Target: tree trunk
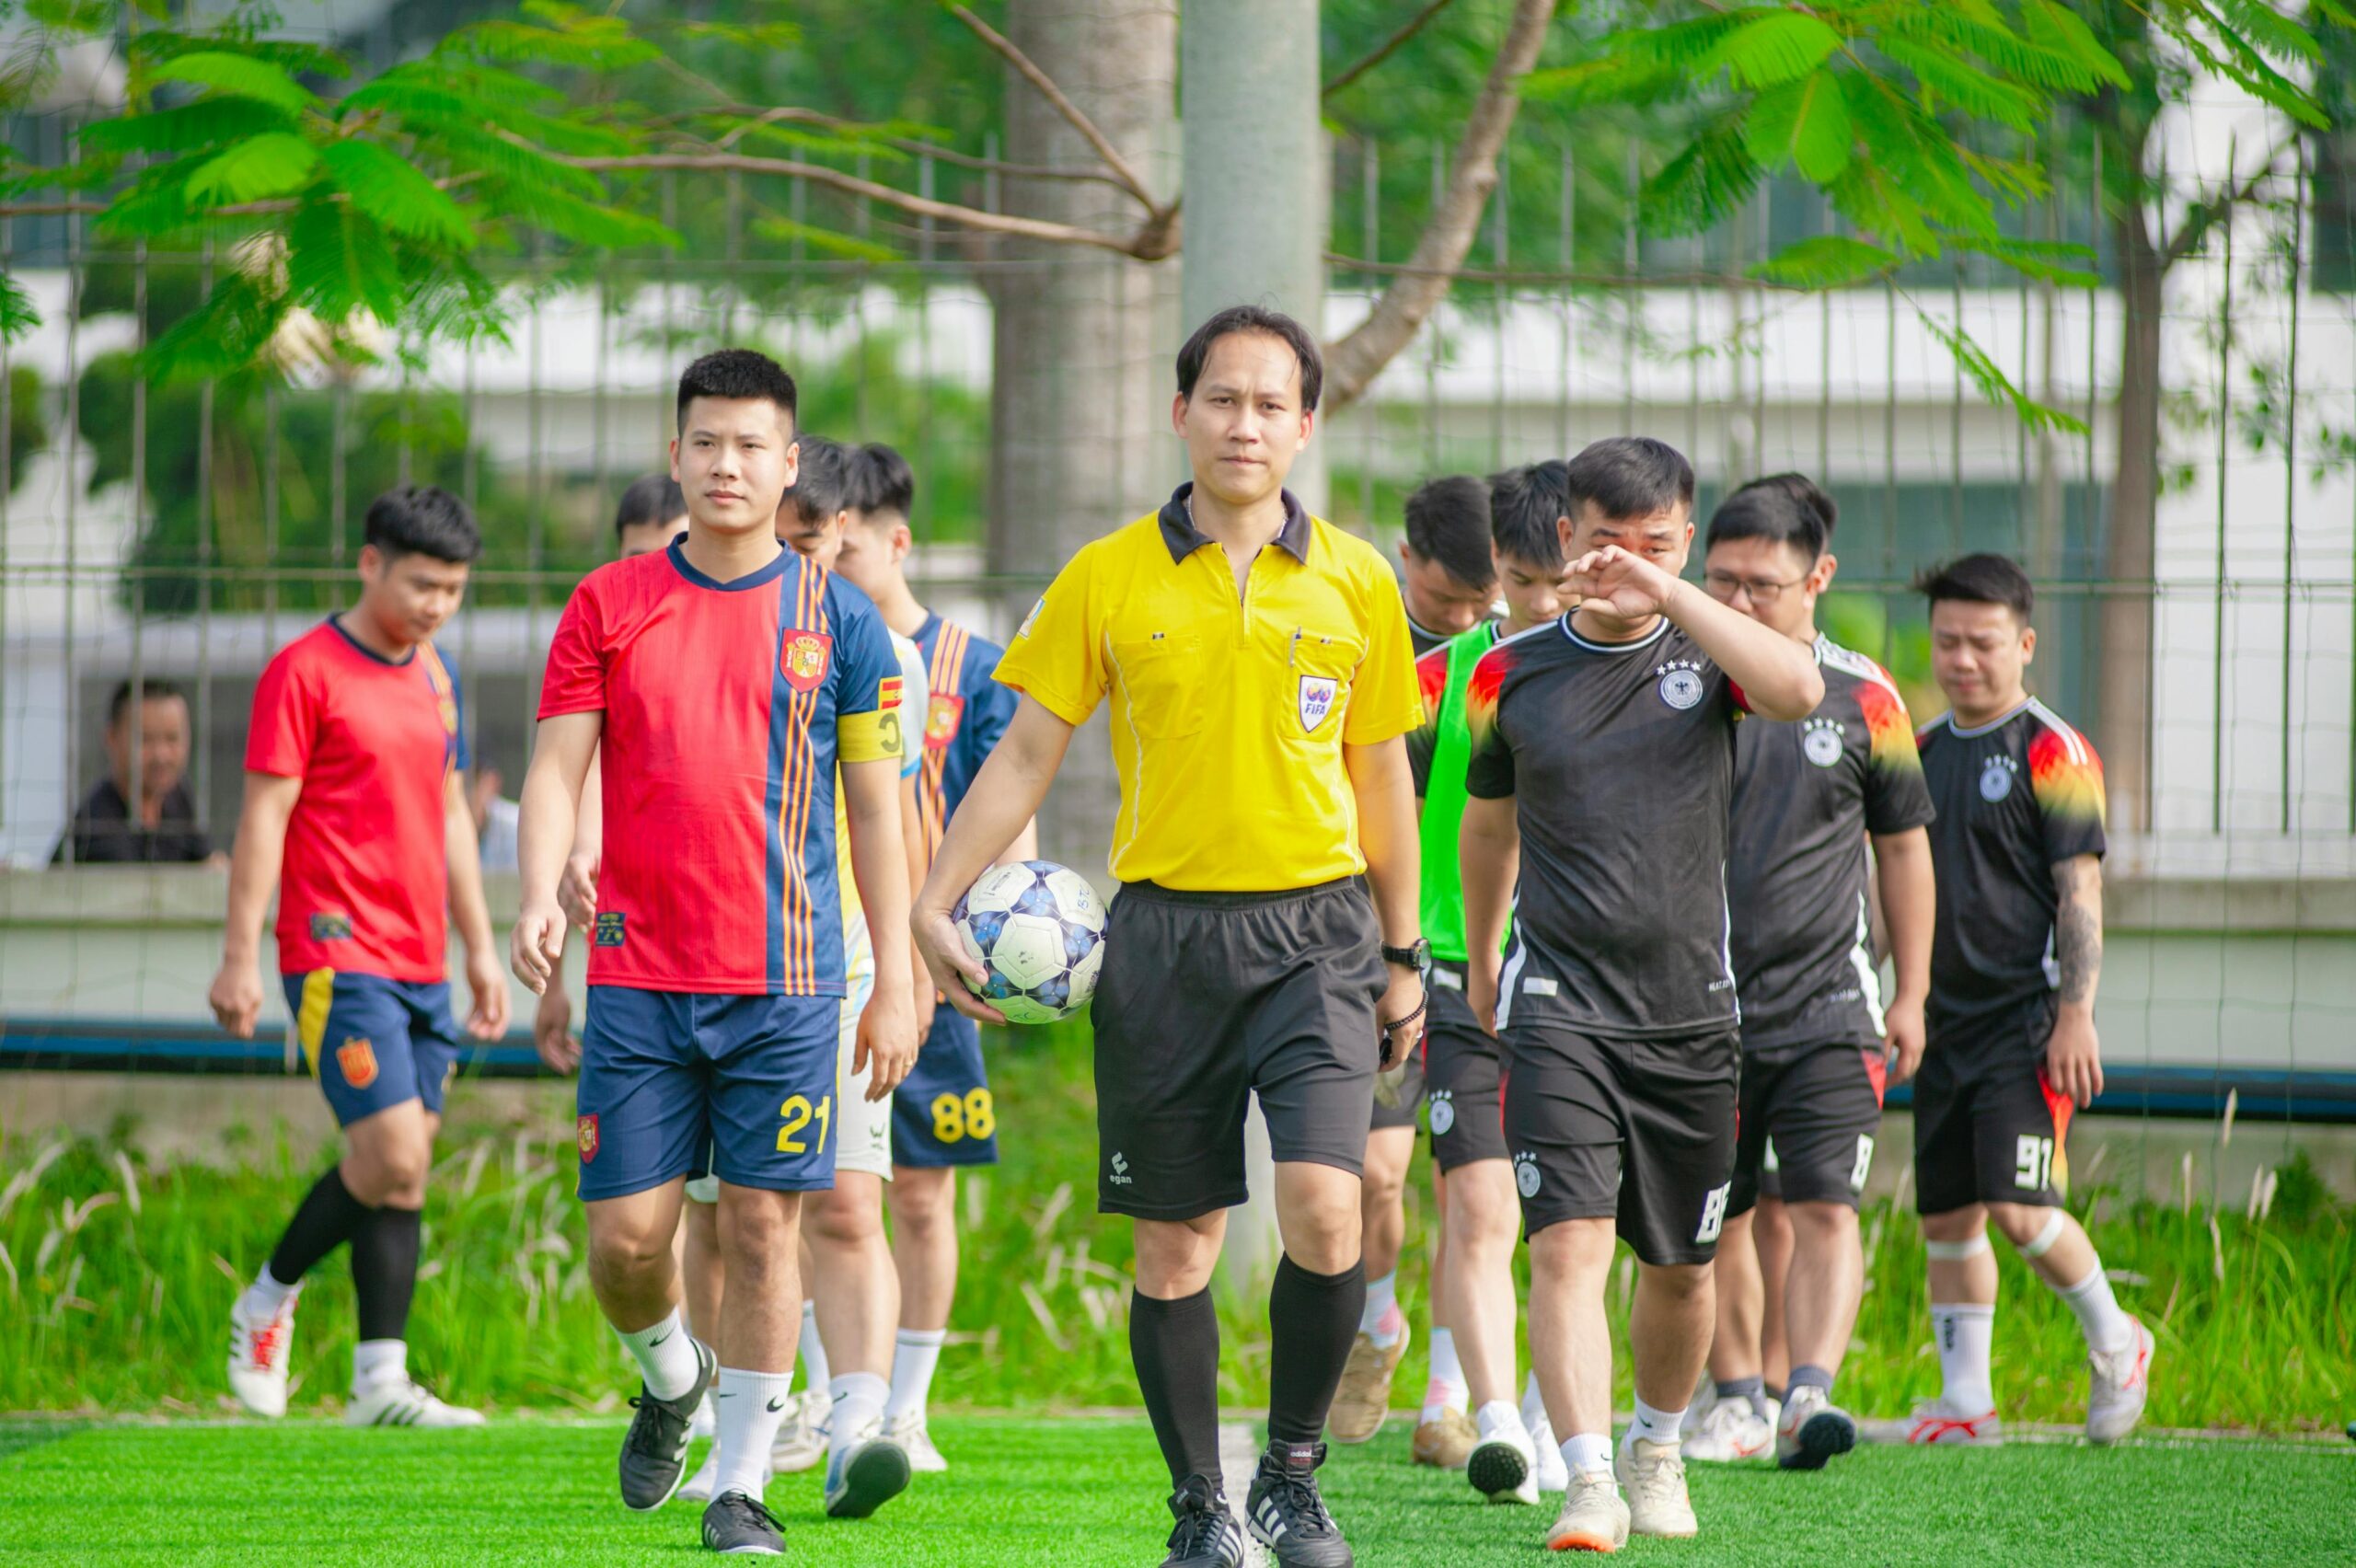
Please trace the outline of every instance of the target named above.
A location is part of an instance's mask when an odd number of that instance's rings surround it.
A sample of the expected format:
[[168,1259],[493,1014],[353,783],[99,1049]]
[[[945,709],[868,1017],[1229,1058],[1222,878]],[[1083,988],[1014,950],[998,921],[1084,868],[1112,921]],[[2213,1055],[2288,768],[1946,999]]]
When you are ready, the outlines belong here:
[[[994,402],[987,563],[1003,582],[1004,628],[1010,632],[1052,577],[1081,545],[1158,505],[1175,478],[1174,443],[1165,438],[1178,270],[1044,243],[995,240],[985,274],[994,308]],[[1174,190],[1176,13],[1167,0],[1011,0],[1005,30],[1161,195]],[[1042,851],[1092,876],[1103,872],[1116,801],[1102,717],[1073,745],[1041,824]],[[1022,166],[1080,168],[1097,164],[1087,141],[1029,85],[1009,70],[1006,159]],[[1135,199],[1104,184],[1008,179],[1003,204],[1018,214],[1118,231],[1135,226],[1140,215]]]
[[[2104,555],[2106,579],[2099,615],[2100,648],[2096,744],[2106,768],[2111,825],[2115,831],[2137,832],[2149,830],[2152,643],[2155,519],[2159,469],[2162,307],[2165,263],[2151,238],[2145,207],[2139,199],[2121,202],[2114,220],[2124,316],[2117,421],[2116,465]],[[2132,147],[2141,169],[2139,138]]]

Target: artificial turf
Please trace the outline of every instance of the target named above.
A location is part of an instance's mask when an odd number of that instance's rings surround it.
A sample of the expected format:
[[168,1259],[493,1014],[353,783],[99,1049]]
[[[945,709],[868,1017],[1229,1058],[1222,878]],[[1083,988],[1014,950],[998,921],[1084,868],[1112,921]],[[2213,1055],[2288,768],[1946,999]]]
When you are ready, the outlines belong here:
[[[294,1563],[304,1568],[456,1563],[682,1564],[696,1561],[696,1509],[679,1502],[651,1516],[626,1514],[613,1495],[619,1423],[508,1420],[474,1433],[361,1432],[299,1419],[277,1424],[0,1424],[0,1561],[27,1563]],[[1971,1451],[1865,1447],[1820,1476],[1788,1476],[1765,1467],[1696,1467],[1692,1488],[1704,1534],[1692,1542],[1635,1541],[1627,1556],[1661,1564],[2065,1563],[2345,1562],[2356,1560],[2356,1447],[2234,1442],[2142,1443],[2104,1452],[2050,1443]],[[919,1568],[1155,1564],[1166,1528],[1160,1460],[1141,1419],[943,1419],[934,1432],[953,1463],[866,1523],[826,1521],[814,1473],[779,1478],[768,1490],[796,1563]],[[1536,1562],[1552,1510],[1484,1505],[1456,1476],[1410,1467],[1403,1424],[1395,1422],[1373,1445],[1334,1452],[1325,1490],[1365,1568],[1452,1568]]]

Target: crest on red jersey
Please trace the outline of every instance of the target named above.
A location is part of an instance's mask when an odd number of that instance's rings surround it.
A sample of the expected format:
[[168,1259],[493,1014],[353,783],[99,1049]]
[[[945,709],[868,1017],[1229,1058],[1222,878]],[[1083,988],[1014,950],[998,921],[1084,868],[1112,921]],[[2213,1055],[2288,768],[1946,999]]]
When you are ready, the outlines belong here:
[[948,745],[954,738],[962,724],[962,715],[964,700],[962,697],[944,694],[933,694],[930,699],[925,733],[927,746],[937,748]]
[[786,682],[797,691],[806,693],[815,690],[825,678],[830,659],[831,637],[822,633],[795,629],[785,633],[780,654],[780,671]]
[[348,1037],[337,1049],[338,1066],[348,1086],[356,1090],[365,1090],[375,1081],[379,1069],[371,1041],[364,1037]]
[[577,1141],[581,1161],[585,1164],[594,1161],[600,1146],[598,1115],[595,1113],[579,1115],[577,1122]]

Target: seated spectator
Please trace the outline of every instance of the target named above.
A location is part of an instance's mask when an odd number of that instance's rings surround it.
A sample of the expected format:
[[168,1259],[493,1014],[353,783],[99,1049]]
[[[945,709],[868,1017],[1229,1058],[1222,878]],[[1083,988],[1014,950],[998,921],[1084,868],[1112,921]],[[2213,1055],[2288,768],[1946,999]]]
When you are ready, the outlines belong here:
[[[95,786],[80,805],[52,855],[52,865],[65,861],[69,839],[75,863],[200,862],[215,858],[184,780],[192,740],[190,707],[180,689],[168,681],[150,678],[142,683],[134,714],[132,682],[125,680],[112,695],[105,740],[111,775]],[[134,721],[137,726],[139,806],[135,821],[131,807]]]

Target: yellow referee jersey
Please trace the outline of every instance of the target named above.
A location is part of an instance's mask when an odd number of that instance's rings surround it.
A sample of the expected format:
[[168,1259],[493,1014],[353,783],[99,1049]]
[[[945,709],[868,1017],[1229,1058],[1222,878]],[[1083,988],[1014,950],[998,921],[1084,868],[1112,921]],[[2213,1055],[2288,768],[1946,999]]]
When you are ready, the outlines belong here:
[[1362,872],[1356,809],[1342,747],[1390,741],[1421,721],[1408,626],[1392,571],[1373,547],[1307,513],[1288,491],[1283,531],[1253,561],[1241,598],[1225,553],[1188,518],[1184,485],[1161,511],[1086,545],[1061,571],[1018,630],[996,676],[1077,726],[1111,693],[1111,740],[1121,790],[1109,865],[1114,878],[1190,891],[1270,892],[1313,885]]

